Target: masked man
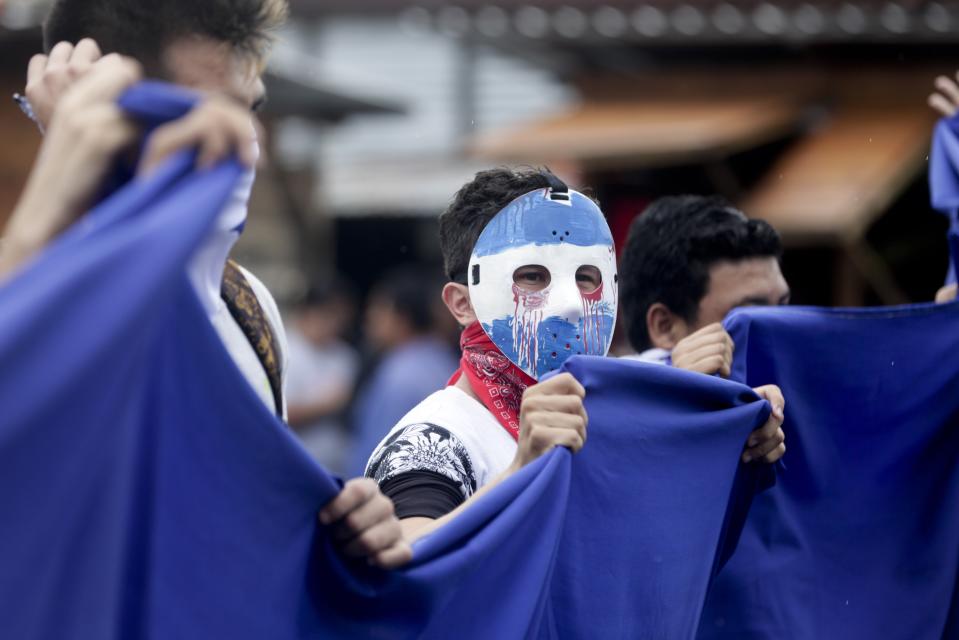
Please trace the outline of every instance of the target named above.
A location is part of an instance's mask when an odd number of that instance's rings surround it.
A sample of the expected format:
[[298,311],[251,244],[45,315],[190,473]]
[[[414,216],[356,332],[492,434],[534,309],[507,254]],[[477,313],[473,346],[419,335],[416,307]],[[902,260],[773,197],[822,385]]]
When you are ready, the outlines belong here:
[[[441,246],[448,278],[442,299],[463,328],[461,366],[446,388],[433,394],[400,420],[372,455],[366,471],[395,502],[397,514],[408,534],[421,535],[454,516],[491,487],[555,446],[566,446],[576,453],[584,444],[587,419],[582,386],[567,373],[536,383],[574,354],[605,355],[611,344],[617,304],[617,277],[612,237],[600,208],[588,197],[571,189],[547,172],[483,171],[460,190],[440,220]],[[764,429],[775,432],[782,420],[776,415]]]

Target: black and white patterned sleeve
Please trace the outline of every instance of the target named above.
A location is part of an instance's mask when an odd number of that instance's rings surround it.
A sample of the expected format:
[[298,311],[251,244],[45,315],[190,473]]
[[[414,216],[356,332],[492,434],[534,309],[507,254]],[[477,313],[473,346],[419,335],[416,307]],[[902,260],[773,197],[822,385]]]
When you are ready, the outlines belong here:
[[375,480],[381,486],[404,474],[427,472],[441,476],[453,482],[465,500],[476,491],[477,479],[469,453],[462,441],[445,428],[430,423],[420,423],[410,425],[398,430],[374,452],[366,469],[365,475]]

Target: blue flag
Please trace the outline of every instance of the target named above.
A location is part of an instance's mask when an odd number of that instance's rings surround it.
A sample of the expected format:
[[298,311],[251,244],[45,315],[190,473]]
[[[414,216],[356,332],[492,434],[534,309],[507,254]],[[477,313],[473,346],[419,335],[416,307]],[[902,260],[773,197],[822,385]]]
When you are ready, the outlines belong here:
[[736,551],[715,582],[702,621],[700,639],[836,638],[897,640],[958,637],[955,581],[959,572],[959,367],[954,356],[959,350],[959,304],[857,310],[800,308],[737,310],[725,322],[736,344],[733,377],[749,384],[778,383],[786,398],[787,453],[775,489],[756,497]]
[[[183,272],[242,173],[234,160],[198,173],[185,153],[147,180],[126,181],[0,290],[0,407],[0,568],[0,637],[37,639],[298,638],[495,638],[693,637],[710,581],[734,546],[759,477],[759,469],[738,463],[744,439],[768,417],[769,407],[743,385],[657,366],[595,358],[571,359],[566,367],[588,388],[590,442],[579,456],[560,449],[525,467],[446,526],[416,544],[410,567],[390,573],[341,559],[315,514],[338,493],[341,482],[315,465],[283,424],[262,404],[227,354]],[[121,100],[128,112],[154,125],[187,112],[193,98],[160,85],[142,85]]]
[[[954,303],[865,310],[780,309],[735,311],[725,322],[737,345],[733,377],[751,384],[778,383],[786,396],[787,453],[776,490],[757,498],[734,557],[718,578],[704,615],[700,638],[959,638],[955,592],[959,566],[959,468],[955,465],[959,451],[959,367],[951,363],[959,345],[959,307]],[[930,156],[930,188],[933,206],[949,218],[952,261],[947,281],[955,282],[955,263],[959,258],[959,147],[956,117],[938,122]]]
[[573,458],[569,501],[552,588],[553,638],[694,638],[711,579],[734,548],[755,491],[769,485],[771,469],[760,465],[741,465],[739,458],[749,433],[766,422],[771,408],[747,387],[720,379],[661,365],[603,358],[574,357],[564,366],[585,386],[589,420],[587,445]]

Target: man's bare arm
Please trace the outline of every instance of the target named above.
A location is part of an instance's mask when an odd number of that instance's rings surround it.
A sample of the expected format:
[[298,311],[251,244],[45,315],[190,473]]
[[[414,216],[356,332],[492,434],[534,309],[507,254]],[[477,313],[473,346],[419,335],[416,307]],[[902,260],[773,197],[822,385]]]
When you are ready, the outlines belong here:
[[583,403],[585,389],[571,374],[564,373],[527,389],[523,397],[520,412],[520,433],[517,453],[509,467],[477,491],[454,510],[438,519],[419,517],[404,518],[400,521],[405,538],[411,542],[434,531],[452,520],[506,479],[531,462],[557,446],[565,446],[576,454],[585,444],[588,419]]

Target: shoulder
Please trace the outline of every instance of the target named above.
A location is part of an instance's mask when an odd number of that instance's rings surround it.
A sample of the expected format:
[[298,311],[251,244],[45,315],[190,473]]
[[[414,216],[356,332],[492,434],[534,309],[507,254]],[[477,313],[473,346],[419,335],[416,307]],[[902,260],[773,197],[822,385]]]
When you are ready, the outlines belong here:
[[442,474],[461,483],[465,497],[469,497],[474,489],[484,485],[496,474],[507,467],[515,455],[516,443],[484,406],[455,387],[447,387],[432,394],[405,415],[389,433],[372,454],[367,469],[367,476],[385,480],[403,471],[434,470],[436,460],[442,460],[448,472]]
[[496,425],[495,419],[483,405],[454,386],[446,386],[430,394],[405,415],[399,424],[408,424],[416,422],[439,424],[461,439],[470,440],[488,424]]
[[380,485],[404,473],[427,471],[441,475],[455,482],[464,498],[471,496],[477,489],[477,479],[472,457],[465,443],[448,429],[436,424],[423,422],[410,424],[394,430],[373,454],[367,467],[365,475],[374,479]]

